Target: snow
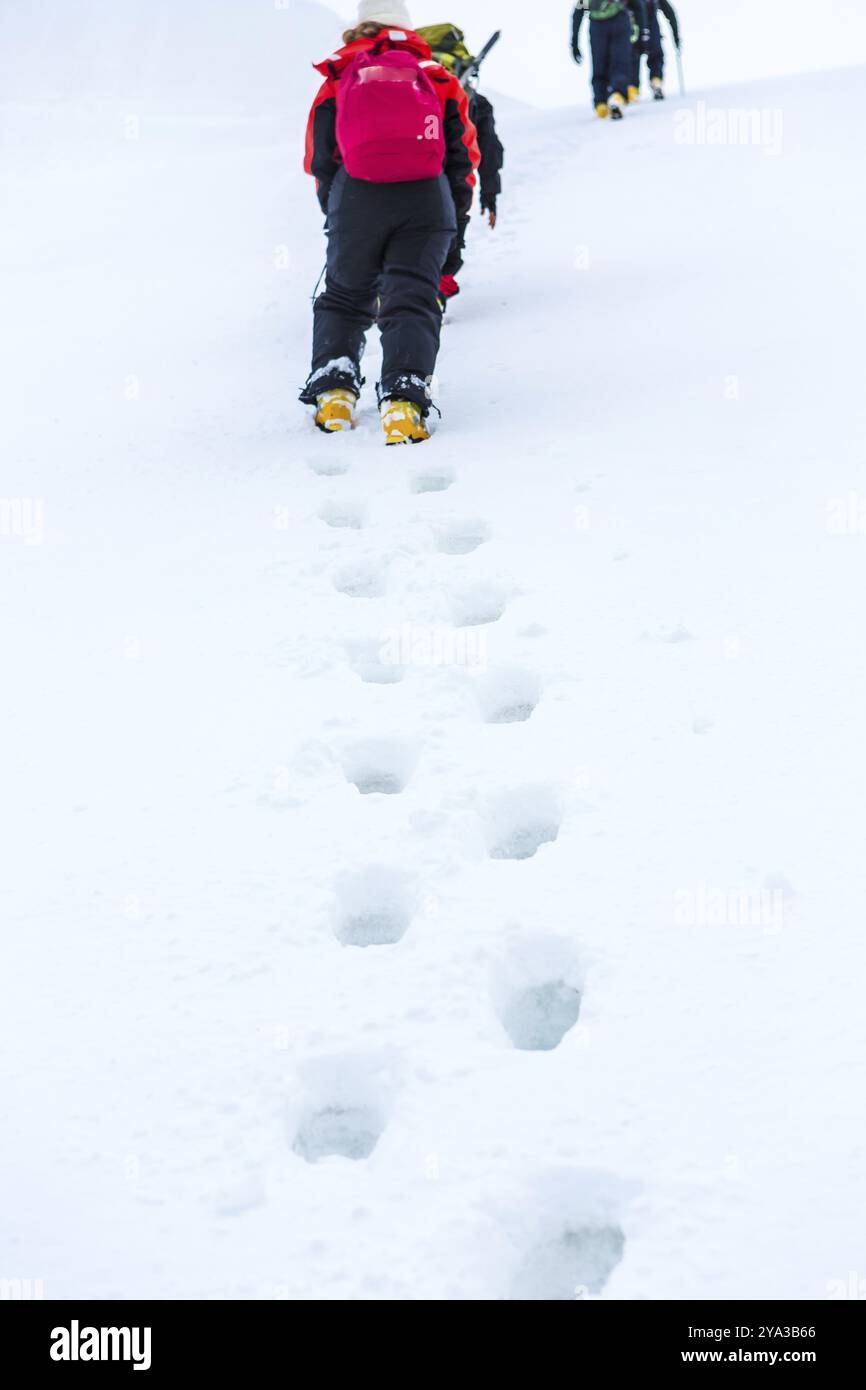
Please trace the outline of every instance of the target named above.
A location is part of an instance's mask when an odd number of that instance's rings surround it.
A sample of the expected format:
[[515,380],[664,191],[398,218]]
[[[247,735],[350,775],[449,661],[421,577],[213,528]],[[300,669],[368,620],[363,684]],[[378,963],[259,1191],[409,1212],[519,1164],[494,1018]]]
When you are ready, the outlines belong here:
[[[862,583],[866,508],[862,438],[860,68],[734,85],[666,103],[630,110],[620,129],[592,120],[582,70],[563,109],[506,109],[507,187],[495,233],[475,218],[461,295],[449,309],[437,384],[443,417],[429,445],[384,449],[372,390],[379,350],[371,340],[360,428],[350,437],[319,437],[294,397],[307,369],[311,293],[323,259],[320,212],[298,164],[300,123],[316,81],[306,64],[332,46],[341,24],[315,4],[269,9],[234,4],[106,6],[90,0],[69,51],[64,7],[45,3],[3,14],[6,34],[29,45],[33,63],[4,91],[3,588],[5,679],[2,1049],[2,1277],[43,1280],[46,1296],[397,1299],[824,1297],[863,1265],[864,1040]],[[206,33],[211,66],[189,58]]]

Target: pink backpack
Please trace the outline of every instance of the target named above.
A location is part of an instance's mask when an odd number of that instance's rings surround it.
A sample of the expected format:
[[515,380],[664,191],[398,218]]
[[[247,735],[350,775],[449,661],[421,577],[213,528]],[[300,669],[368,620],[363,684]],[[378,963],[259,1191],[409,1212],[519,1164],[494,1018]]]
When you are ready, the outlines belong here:
[[439,177],[443,169],[446,148],[442,126],[442,109],[433,83],[413,54],[397,49],[380,53],[364,52],[353,58],[340,76],[337,95],[337,143],[349,176],[374,183],[391,183]]

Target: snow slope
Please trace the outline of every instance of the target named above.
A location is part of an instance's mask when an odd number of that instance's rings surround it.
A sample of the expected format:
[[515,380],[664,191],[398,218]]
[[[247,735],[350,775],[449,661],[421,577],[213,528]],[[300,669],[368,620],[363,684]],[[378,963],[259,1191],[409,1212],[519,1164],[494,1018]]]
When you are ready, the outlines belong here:
[[620,130],[593,122],[585,107],[507,116],[508,186],[496,233],[475,222],[463,286],[444,334],[439,390],[444,418],[433,442],[396,458],[381,447],[370,393],[352,438],[321,439],[293,398],[306,367],[310,293],[322,260],[321,218],[297,162],[297,117],[311,92],[305,62],[331,21],[313,5],[268,17],[296,24],[291,90],[221,115],[202,91],[190,102],[65,97],[4,105],[4,357],[2,576],[5,729],[0,1042],[3,1054],[0,1276],[43,1280],[47,1296],[401,1299],[825,1297],[863,1265],[864,871],[859,807],[864,775],[862,311],[859,71],[730,88],[712,99],[731,112],[769,102],[764,144],[699,144],[713,114],[677,103],[632,111]]

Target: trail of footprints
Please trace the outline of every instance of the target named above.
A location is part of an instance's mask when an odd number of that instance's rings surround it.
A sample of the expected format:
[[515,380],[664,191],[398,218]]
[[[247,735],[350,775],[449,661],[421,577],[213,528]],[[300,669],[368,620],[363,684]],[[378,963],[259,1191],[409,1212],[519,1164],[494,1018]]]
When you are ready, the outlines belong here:
[[[525,1253],[513,1279],[509,1298],[520,1300],[569,1300],[600,1292],[624,1253],[624,1233],[606,1216],[571,1219],[565,1212],[558,1230],[546,1229]],[[375,865],[341,876],[335,887],[332,928],[343,947],[396,946],[409,930],[418,906],[408,879],[389,866]],[[310,1164],[335,1155],[359,1162],[371,1157],[386,1125],[384,1106],[348,1098],[342,1084],[330,1096],[326,1087],[295,1122],[293,1151]],[[553,1051],[579,1020],[582,994],[569,971],[569,980],[552,971],[550,978],[517,980],[506,989],[496,1007],[504,1034],[517,1051]],[[487,808],[486,849],[491,860],[526,860],[557,839],[562,814],[556,796],[547,786],[520,787],[498,795]],[[417,759],[417,748],[408,739],[358,739],[339,755],[344,776],[363,796],[398,796],[411,780]],[[542,696],[542,682],[532,670],[513,666],[487,672],[474,683],[479,716],[485,724],[514,724],[529,721]],[[480,581],[455,587],[450,597],[450,615],[454,628],[481,626],[498,622],[507,608],[508,590],[496,582]],[[406,669],[383,658],[377,637],[358,637],[347,646],[348,661],[361,682],[381,685],[400,684]],[[434,548],[443,555],[469,555],[490,539],[490,529],[484,520],[472,516],[433,524]],[[366,557],[340,566],[332,580],[337,591],[353,599],[377,598],[387,591],[386,566]],[[331,528],[359,531],[366,525],[366,507],[357,499],[338,496],[324,501],[317,512],[321,522]],[[445,491],[456,480],[452,468],[440,465],[409,474],[409,492],[416,495]],[[337,477],[349,471],[342,459],[323,455],[309,465],[322,477]]]

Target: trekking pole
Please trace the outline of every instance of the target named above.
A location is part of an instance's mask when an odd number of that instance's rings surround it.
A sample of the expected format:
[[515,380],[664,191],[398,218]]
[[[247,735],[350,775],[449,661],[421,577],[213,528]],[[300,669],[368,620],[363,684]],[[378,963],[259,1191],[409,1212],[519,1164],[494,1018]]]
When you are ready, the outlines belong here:
[[679,90],[681,96],[685,96],[685,89],[682,54],[680,44],[675,44],[676,50]]
[[315,285],[311,298],[311,302],[315,302],[319,288],[327,268],[327,261],[323,266]]

